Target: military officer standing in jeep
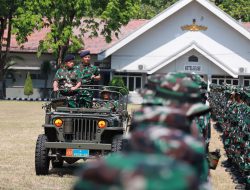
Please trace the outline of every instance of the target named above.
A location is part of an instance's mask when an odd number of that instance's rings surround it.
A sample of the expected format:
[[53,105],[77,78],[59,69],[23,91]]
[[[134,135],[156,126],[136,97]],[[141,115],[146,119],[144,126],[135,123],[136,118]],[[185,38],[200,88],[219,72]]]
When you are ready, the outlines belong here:
[[82,85],[93,85],[95,81],[99,81],[101,78],[100,73],[100,69],[97,67],[91,64],[90,61],[91,59],[90,52],[89,50],[85,50],[80,53],[80,58],[81,56],[82,62],[78,65],[74,67],[78,69],[81,71],[82,75]]
[[[95,80],[96,81],[98,81],[101,79],[100,72],[99,68],[93,65],[91,65],[90,61],[91,59],[89,50],[85,50],[79,53],[82,60],[82,62],[78,65],[73,68],[80,70],[78,71],[80,71],[82,75],[82,79],[81,82],[84,88],[84,85],[94,85]],[[86,107],[92,107],[93,91],[89,90],[83,90],[81,94],[81,106]],[[91,87],[86,87],[89,88]]]
[[67,97],[68,100],[67,103],[69,107],[77,107],[77,105],[76,101],[77,97],[75,96],[77,93],[76,89],[77,90],[81,85],[81,81],[82,75],[80,71],[76,69],[72,68],[74,67],[74,60],[75,56],[70,54],[65,56],[62,67],[58,69],[55,75],[54,81],[53,84],[53,91],[55,92],[59,91],[59,96],[63,96]]

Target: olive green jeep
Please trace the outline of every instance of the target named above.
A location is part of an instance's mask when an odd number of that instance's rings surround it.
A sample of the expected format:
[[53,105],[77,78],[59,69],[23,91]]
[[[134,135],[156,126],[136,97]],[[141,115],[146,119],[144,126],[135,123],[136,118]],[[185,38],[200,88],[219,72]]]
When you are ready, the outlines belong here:
[[[62,167],[64,162],[72,164],[81,159],[85,160],[102,156],[110,152],[120,151],[122,147],[122,136],[128,132],[129,128],[128,122],[129,118],[129,115],[127,111],[127,101],[128,97],[121,92],[121,88],[117,87],[93,85],[94,86],[78,89],[78,96],[84,90],[91,91],[93,95],[92,108],[79,107],[73,108],[67,106],[67,97],[60,97],[52,98],[50,102],[45,104],[43,107],[45,110],[45,122],[42,126],[44,129],[44,134],[39,135],[36,143],[35,158],[35,169],[37,175],[47,175],[49,171],[50,160],[53,168]],[[110,95],[109,99],[103,100],[102,93],[108,89]],[[74,100],[78,101],[77,95]]]

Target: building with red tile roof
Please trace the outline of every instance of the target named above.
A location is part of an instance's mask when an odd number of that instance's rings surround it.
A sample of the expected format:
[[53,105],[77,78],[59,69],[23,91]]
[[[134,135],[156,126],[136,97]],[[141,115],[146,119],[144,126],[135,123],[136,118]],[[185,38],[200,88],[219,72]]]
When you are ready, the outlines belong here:
[[[143,88],[148,75],[155,74],[165,74],[169,72],[195,72],[201,75],[209,84],[212,83],[222,84],[223,82],[235,85],[250,85],[250,23],[243,23],[235,20],[209,1],[205,0],[180,0],[173,5],[150,20],[132,20],[125,26],[120,29],[119,39],[112,35],[113,42],[107,44],[103,36],[88,38],[88,34],[84,35],[84,40],[85,45],[83,48],[91,51],[92,62],[100,66],[102,78],[101,84],[107,84],[114,76],[118,76],[122,77],[130,92],[135,92],[135,89]],[[20,46],[13,40],[11,44],[11,51],[13,55],[21,55],[24,59],[12,68],[13,75],[7,76],[7,88],[10,96],[19,96],[24,93],[19,89],[23,89],[24,81],[27,72],[30,70],[37,93],[33,96],[40,96],[39,91],[42,88],[49,88],[53,79],[53,72],[50,76],[48,86],[44,87],[44,81],[41,74],[40,65],[45,61],[49,61],[53,64],[55,59],[51,53],[44,53],[38,60],[36,53],[39,43],[50,29],[46,28],[37,32],[28,37],[28,42]],[[76,29],[75,33],[80,33]],[[195,62],[192,58],[195,57]]]
[[[89,38],[89,33],[84,34],[83,40],[85,45],[84,44],[84,49],[86,49],[90,50],[92,54],[97,54],[106,49],[110,47],[118,41],[123,38],[127,36],[137,29],[149,21],[144,19],[143,19],[140,19],[136,20],[132,20],[126,25],[121,27],[119,35],[119,38],[116,38],[113,34],[111,43],[107,43],[104,37],[100,35],[97,37]],[[14,35],[12,37],[11,41],[11,45],[10,47],[12,52],[37,52],[38,47],[39,45],[39,41],[44,39],[46,35],[51,30],[48,28],[44,28],[40,31],[36,31],[29,36],[27,37],[28,41],[22,45],[18,45]],[[79,33],[80,32],[76,30],[75,32]]]

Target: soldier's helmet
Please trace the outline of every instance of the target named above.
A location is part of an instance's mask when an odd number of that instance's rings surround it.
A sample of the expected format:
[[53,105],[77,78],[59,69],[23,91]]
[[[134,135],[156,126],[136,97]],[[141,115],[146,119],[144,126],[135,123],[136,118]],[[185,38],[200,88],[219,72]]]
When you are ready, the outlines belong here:
[[153,105],[163,106],[166,102],[167,101],[160,97],[158,97],[155,95],[155,91],[147,88],[143,88],[145,89],[141,89],[138,91],[142,99],[143,99],[142,106],[155,106]]
[[146,127],[151,124],[159,124],[164,126],[168,128],[173,128],[182,130],[188,133],[192,133],[191,125],[193,118],[209,112],[210,110],[209,106],[199,103],[192,104],[186,103],[184,104],[176,104],[165,106],[145,106],[133,113],[131,130],[133,131],[133,129],[139,126],[142,127]]
[[179,72],[171,72],[167,74],[177,78],[184,78],[188,77],[189,78],[194,82],[199,85],[202,90],[206,90],[208,86],[207,82],[205,82],[205,80],[199,75],[195,73],[191,73]]
[[101,97],[101,98],[106,99],[110,99],[111,97],[111,91],[106,87],[104,87],[100,93]]
[[189,77],[180,78],[174,77],[176,76],[167,75],[161,83],[156,88],[156,96],[158,96],[165,99],[169,99],[176,100],[180,102],[188,102],[193,103],[200,102],[202,97],[201,94],[200,87],[201,86],[196,83],[192,81]]

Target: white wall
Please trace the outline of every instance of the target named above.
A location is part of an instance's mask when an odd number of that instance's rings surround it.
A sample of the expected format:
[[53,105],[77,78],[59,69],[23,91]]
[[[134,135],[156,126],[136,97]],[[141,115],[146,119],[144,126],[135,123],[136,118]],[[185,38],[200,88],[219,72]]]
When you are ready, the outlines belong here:
[[[185,65],[197,65],[201,66],[201,71],[198,72],[196,71],[197,74],[221,75],[229,75],[217,66],[212,62],[195,50],[191,50],[191,51],[182,56],[174,61],[170,63],[161,69],[156,72],[157,73],[165,73],[172,72],[185,71],[184,68]],[[197,57],[198,57],[198,62],[190,62],[189,63],[188,58],[193,55]]]
[[[226,56],[232,53],[239,55],[250,62],[250,41],[230,26],[222,21],[212,13],[200,5],[196,2],[192,2],[185,7],[180,11],[172,15],[131,42],[114,53],[111,58],[112,60],[112,69],[120,70],[121,69],[129,71],[138,70],[138,65],[142,64],[146,70],[155,67],[155,64],[159,63],[171,56],[177,49],[179,50],[193,41],[205,48],[209,41],[219,44],[218,47],[209,47],[212,52],[213,56]],[[192,19],[196,19],[198,25],[203,25],[208,27],[207,31],[193,32],[182,31],[181,26],[192,24]],[[211,67],[210,72],[217,72],[217,67],[215,68]],[[222,46],[226,47],[227,51],[220,51]]]
[[[54,60],[53,56],[49,54],[45,54],[41,55],[42,56],[38,58],[35,53],[11,53],[12,56],[18,56],[22,58],[22,60],[16,59],[17,64],[14,65],[14,68],[17,67],[22,67],[22,69],[15,69],[11,69],[12,74],[13,73],[15,80],[7,79],[6,82],[6,86],[9,87],[23,87],[26,77],[27,73],[30,72],[30,74],[41,74],[40,67],[43,62],[46,61]],[[36,88],[44,88],[44,80],[33,79],[32,81],[33,83],[33,87]],[[47,88],[51,88],[52,86],[52,81],[54,77],[54,73],[53,70],[50,74],[48,79]],[[35,69],[30,69],[33,68]]]

